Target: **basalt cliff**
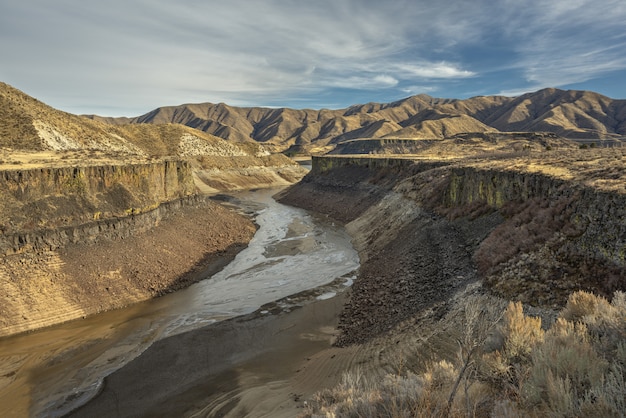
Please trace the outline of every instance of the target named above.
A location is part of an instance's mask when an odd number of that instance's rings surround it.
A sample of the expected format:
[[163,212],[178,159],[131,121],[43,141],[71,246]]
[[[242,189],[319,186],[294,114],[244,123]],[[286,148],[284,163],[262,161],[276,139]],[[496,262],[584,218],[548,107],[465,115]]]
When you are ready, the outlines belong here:
[[621,149],[575,150],[505,158],[446,161],[423,160],[399,157],[327,156],[313,158],[313,169],[302,181],[285,192],[281,201],[323,213],[346,223],[361,254],[362,266],[341,320],[342,333],[338,344],[361,343],[388,332],[404,322],[428,312],[441,318],[452,307],[455,295],[477,285],[485,292],[505,300],[516,300],[547,311],[563,306],[571,292],[582,289],[610,298],[615,290],[626,290],[626,192],[623,185],[626,174],[626,157]]

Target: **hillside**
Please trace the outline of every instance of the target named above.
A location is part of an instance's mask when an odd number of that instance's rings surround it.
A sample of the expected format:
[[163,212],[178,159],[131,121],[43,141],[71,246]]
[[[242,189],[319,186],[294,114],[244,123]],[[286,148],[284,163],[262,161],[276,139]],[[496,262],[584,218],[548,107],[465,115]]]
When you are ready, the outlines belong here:
[[250,219],[228,210],[201,194],[244,189],[284,186],[300,179],[307,170],[282,154],[271,154],[255,142],[233,143],[187,126],[172,123],[115,126],[57,110],[5,84],[0,83],[0,336],[10,335],[125,306],[179,289],[201,279],[233,258],[253,236],[255,229]]
[[363,138],[439,139],[467,132],[548,132],[572,139],[618,139],[626,136],[626,100],[617,100],[589,91],[566,91],[550,88],[516,97],[482,96],[462,100],[434,98],[423,94],[386,104],[370,103],[337,110],[300,110],[284,108],[235,107],[224,104],[200,103],[158,108],[144,115],[132,118],[103,118],[91,115],[90,118],[118,126],[130,124],[152,124],[175,123],[182,124],[234,142],[256,141],[278,151],[315,153],[330,150],[335,144],[348,140]]
[[99,160],[119,160],[123,162],[139,161],[159,157],[219,156],[224,157],[269,155],[253,143],[237,145],[207,133],[182,125],[167,123],[160,125],[129,125],[117,126],[60,111],[49,106],[4,83],[0,83],[0,147],[5,151],[2,156],[4,165],[13,161],[19,164],[25,164],[27,158],[19,158],[28,155],[35,156],[39,163],[58,160],[61,156],[64,160],[71,159],[73,155],[81,155],[76,161],[84,160],[85,156]]
[[344,155],[371,154],[384,155],[400,154],[422,159],[434,159],[445,160],[481,157],[496,158],[506,156],[510,154],[519,154],[557,150],[561,151],[578,149],[580,144],[552,133],[546,132],[510,132],[489,131],[485,132],[468,132],[458,133],[443,139],[418,139],[380,138],[365,138],[343,141],[327,154]]

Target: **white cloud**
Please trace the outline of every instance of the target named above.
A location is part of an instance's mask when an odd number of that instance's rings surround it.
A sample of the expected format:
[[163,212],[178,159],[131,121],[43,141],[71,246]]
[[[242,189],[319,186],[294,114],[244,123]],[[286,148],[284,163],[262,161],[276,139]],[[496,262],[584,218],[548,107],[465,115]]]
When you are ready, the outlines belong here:
[[412,86],[407,86],[401,89],[401,91],[407,94],[413,95],[416,94],[427,93],[431,93],[436,91],[439,89],[435,86],[431,85],[426,86],[424,85],[410,85]]
[[358,76],[353,76],[342,78],[335,76],[321,81],[321,85],[331,87],[350,89],[376,89],[394,87],[398,84],[398,80],[388,75],[380,74],[382,75],[376,75],[372,77]]
[[[110,0],[102,3],[89,0],[24,1],[0,0],[0,52],[3,57],[0,79],[26,91],[55,106],[73,110],[82,106],[86,112],[118,108],[126,115],[163,105],[194,101],[222,101],[234,104],[260,105],[282,101],[314,99],[318,96],[331,97],[334,88],[389,91],[391,95],[415,90],[410,86],[421,86],[418,92],[436,90],[449,97],[444,88],[481,80],[485,85],[496,72],[518,71],[502,90],[515,90],[519,86],[559,86],[626,69],[626,3],[621,0],[527,0],[421,1],[325,0],[298,2],[284,0],[228,1]],[[492,68],[481,65],[487,50]]]
[[412,76],[422,78],[434,78],[438,79],[455,78],[454,79],[471,77],[477,75],[474,72],[460,69],[457,65],[451,64],[444,62],[440,62],[436,63],[403,64],[398,64],[394,66],[400,72],[404,74],[408,77]]
[[518,2],[509,4],[515,17],[501,23],[507,27],[503,31],[512,41],[512,49],[518,53],[517,67],[521,69],[530,84],[542,86],[558,86],[581,82],[612,72],[626,69],[626,3],[620,0],[556,0],[551,2],[535,1],[524,3],[522,8]]

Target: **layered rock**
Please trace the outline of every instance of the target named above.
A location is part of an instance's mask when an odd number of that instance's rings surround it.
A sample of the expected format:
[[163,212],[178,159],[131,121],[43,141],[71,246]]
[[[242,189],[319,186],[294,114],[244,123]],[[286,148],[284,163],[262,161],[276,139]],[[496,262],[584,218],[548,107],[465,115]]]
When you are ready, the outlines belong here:
[[[490,291],[503,297],[549,308],[563,304],[568,294],[576,289],[586,289],[608,296],[618,289],[626,289],[626,211],[626,195],[623,191],[593,186],[597,181],[581,181],[567,172],[551,173],[533,172],[514,158],[498,168],[483,161],[429,162],[387,158],[321,157],[313,159],[313,170],[304,180],[287,191],[282,200],[343,220],[353,235],[362,260],[361,272],[342,316],[343,334],[339,342],[345,344],[364,341],[391,329],[399,323],[429,310],[440,310],[443,315],[451,295],[474,281],[480,281]],[[588,157],[598,163],[614,161],[614,156],[597,154]],[[622,168],[621,156],[612,167]],[[553,153],[543,164],[558,158]],[[578,161],[583,157],[572,155]]]
[[34,329],[124,306],[178,289],[203,278],[230,259],[247,244],[256,230],[250,220],[229,211],[196,192],[192,164],[187,161],[166,159],[140,164],[63,167],[44,167],[0,172],[1,221],[0,230],[0,336]]

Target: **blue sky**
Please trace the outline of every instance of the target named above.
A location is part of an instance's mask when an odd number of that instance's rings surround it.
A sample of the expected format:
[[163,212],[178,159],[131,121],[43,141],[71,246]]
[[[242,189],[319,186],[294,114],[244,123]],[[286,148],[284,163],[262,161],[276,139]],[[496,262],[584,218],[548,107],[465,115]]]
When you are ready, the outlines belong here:
[[238,106],[264,106],[304,108],[340,108],[369,101],[388,102],[420,93],[447,99],[499,94],[513,96],[547,87],[592,90],[614,98],[626,98],[626,1],[622,0],[345,0],[227,0],[96,0],[0,0],[0,80],[59,109],[78,114],[92,113],[110,116],[137,116],[160,106],[199,102],[222,102]]

